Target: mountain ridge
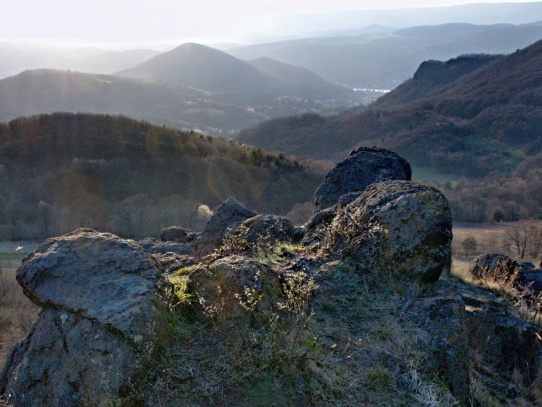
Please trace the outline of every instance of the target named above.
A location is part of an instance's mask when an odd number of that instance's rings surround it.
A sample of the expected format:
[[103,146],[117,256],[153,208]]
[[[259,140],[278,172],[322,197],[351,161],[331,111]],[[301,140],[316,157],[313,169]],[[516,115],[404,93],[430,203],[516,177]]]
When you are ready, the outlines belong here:
[[[239,58],[250,60],[258,57],[265,56],[287,63],[307,68],[328,81],[356,88],[393,89],[412,75],[423,61],[431,59],[446,60],[462,54],[479,53],[501,54],[514,52],[517,48],[523,48],[542,38],[542,27],[537,22],[518,25],[504,24],[480,25],[465,23],[449,23],[437,25],[417,26],[401,29],[397,29],[390,33],[351,36],[317,37],[252,45],[230,49],[228,52]],[[541,12],[538,20],[542,20]]]

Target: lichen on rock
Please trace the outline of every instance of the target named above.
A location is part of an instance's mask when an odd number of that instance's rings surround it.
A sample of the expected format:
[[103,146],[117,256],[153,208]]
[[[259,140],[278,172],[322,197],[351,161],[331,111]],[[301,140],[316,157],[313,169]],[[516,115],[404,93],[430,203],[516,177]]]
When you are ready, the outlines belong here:
[[[329,232],[331,249],[346,253],[368,267],[386,267],[395,272],[409,275],[422,281],[436,281],[444,271],[448,273],[451,263],[452,220],[449,205],[445,197],[436,189],[419,183],[408,181],[388,181],[370,185],[357,199],[340,209],[331,224]],[[378,259],[378,264],[373,262]]]

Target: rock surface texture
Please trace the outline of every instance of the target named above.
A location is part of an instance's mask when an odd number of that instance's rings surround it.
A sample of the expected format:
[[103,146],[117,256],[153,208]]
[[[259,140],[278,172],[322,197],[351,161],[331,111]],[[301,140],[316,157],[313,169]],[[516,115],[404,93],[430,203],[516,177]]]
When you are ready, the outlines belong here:
[[0,376],[0,392],[9,395],[10,402],[18,406],[52,405],[60,406],[110,405],[124,392],[129,391],[132,379],[144,365],[146,357],[152,352],[157,318],[165,282],[161,278],[161,269],[158,262],[134,242],[123,240],[113,235],[80,228],[69,234],[45,241],[34,253],[25,259],[17,271],[17,279],[27,296],[43,309],[36,324],[26,339],[14,348]]
[[256,215],[246,220],[238,226],[227,241],[227,247],[220,249],[223,251],[228,251],[231,253],[239,253],[251,254],[256,253],[259,249],[272,246],[278,243],[292,243],[300,240],[303,234],[302,231],[294,226],[291,221],[286,218],[274,215]]
[[202,232],[196,244],[198,257],[202,257],[211,253],[217,247],[223,243],[224,238],[228,233],[232,233],[243,221],[256,215],[256,214],[242,206],[240,203],[233,198],[228,198],[225,202],[218,207]]
[[315,193],[315,203],[320,210],[334,205],[342,195],[352,192],[363,191],[371,184],[392,180],[411,180],[411,169],[408,162],[395,153],[381,148],[360,147],[350,153],[346,159],[338,164],[325,176],[324,182],[320,185]]
[[252,259],[241,256],[230,256],[218,259],[206,265],[197,268],[188,276],[188,290],[197,296],[199,302],[205,312],[216,313],[213,317],[234,318],[247,318],[247,310],[251,310],[256,317],[268,316],[270,312],[276,308],[282,294],[280,281],[277,274],[272,271],[268,266]]
[[[451,260],[452,222],[450,209],[446,199],[437,189],[409,181],[388,181],[369,186],[358,198],[339,210],[330,227],[330,243],[333,250],[343,252],[366,264],[370,268],[387,268],[392,271],[406,274],[425,282],[437,280],[443,271],[449,272]],[[378,263],[371,262],[376,259]]]

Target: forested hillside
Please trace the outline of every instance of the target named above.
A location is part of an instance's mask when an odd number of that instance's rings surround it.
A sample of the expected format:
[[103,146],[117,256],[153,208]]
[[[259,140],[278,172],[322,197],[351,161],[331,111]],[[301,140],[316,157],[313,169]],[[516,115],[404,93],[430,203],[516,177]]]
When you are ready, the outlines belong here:
[[[518,188],[529,179],[537,179],[533,172],[539,171],[533,166],[542,151],[542,41],[507,56],[493,57],[482,55],[463,56],[447,62],[430,61],[421,65],[414,77],[367,108],[356,109],[342,115],[325,118],[317,115],[307,115],[264,122],[252,129],[240,132],[238,140],[264,148],[308,155],[316,158],[338,160],[354,147],[361,145],[375,145],[393,150],[406,158],[415,167],[422,167],[437,178],[481,178],[493,173],[491,179],[500,179],[513,173],[521,176],[522,183],[514,183]],[[461,218],[471,220],[482,220],[494,217],[491,213],[505,213],[504,219],[538,216],[542,197],[531,193],[531,199],[526,199],[525,192],[509,193],[493,202],[497,185],[490,183],[492,192],[483,200],[476,196],[468,198],[475,203],[476,210],[462,211]],[[463,189],[461,201],[471,192]],[[523,206],[531,201],[529,209]]]
[[138,237],[157,234],[161,228],[175,224],[197,229],[206,221],[211,209],[232,195],[248,207],[257,211],[286,214],[297,203],[311,200],[313,191],[321,181],[326,170],[325,166],[297,161],[282,154],[276,155],[231,141],[156,126],[122,117],[82,114],[58,113],[14,120],[0,126],[0,239],[40,238],[65,232],[81,226],[111,231],[124,236]]

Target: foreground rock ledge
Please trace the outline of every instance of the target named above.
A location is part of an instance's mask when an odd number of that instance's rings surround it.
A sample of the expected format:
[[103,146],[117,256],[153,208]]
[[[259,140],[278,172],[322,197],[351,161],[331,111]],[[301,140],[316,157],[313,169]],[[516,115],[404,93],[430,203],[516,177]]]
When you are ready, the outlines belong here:
[[33,406],[37,404],[65,406],[94,405],[109,405],[130,388],[131,380],[143,367],[146,355],[152,352],[163,284],[160,264],[133,241],[128,241],[107,233],[100,233],[87,229],[78,229],[72,233],[46,241],[32,254],[25,259],[17,271],[17,278],[25,293],[32,301],[43,308],[37,321],[27,338],[13,349],[0,376],[0,392],[8,395],[11,402],[18,406]]

